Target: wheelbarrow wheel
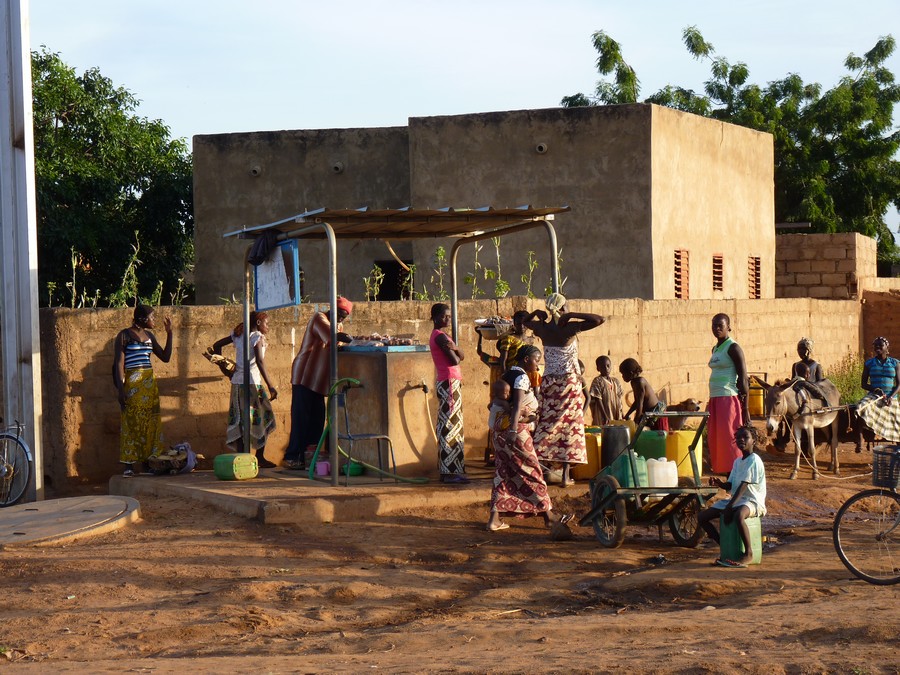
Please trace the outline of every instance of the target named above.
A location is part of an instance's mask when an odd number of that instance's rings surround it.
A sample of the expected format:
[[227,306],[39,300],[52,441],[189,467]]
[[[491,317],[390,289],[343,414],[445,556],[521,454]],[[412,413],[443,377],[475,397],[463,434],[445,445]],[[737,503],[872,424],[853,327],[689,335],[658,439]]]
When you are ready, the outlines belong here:
[[[603,547],[615,548],[621,545],[624,541],[626,522],[626,512],[624,498],[616,497],[607,506],[604,510],[593,519],[592,523],[596,537]],[[595,482],[592,498],[592,510],[597,507],[618,491],[619,487],[618,481],[613,476],[604,476]]]
[[[682,501],[682,505],[669,517],[669,527],[674,540],[679,546],[691,548],[695,548],[699,543],[704,532],[699,526],[698,518],[701,508],[698,498],[691,497]],[[696,486],[692,477],[679,477],[678,486],[681,488],[692,488]]]

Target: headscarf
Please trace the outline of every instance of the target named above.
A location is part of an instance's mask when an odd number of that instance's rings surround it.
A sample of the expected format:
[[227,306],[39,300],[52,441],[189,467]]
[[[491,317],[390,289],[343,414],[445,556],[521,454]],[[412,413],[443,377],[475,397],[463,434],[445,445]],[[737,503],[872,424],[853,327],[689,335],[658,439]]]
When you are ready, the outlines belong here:
[[339,296],[337,300],[337,309],[345,311],[349,315],[352,311],[353,303],[349,300],[343,297]]
[[560,311],[566,304],[567,300],[561,293],[551,293],[546,299],[545,303],[548,311],[552,316],[554,320],[558,320],[560,317]]
[[798,342],[797,347],[799,348],[805,346],[807,350],[811,353],[813,350],[813,342],[810,338],[802,337]]
[[881,336],[877,337],[873,340],[873,346],[874,346],[880,343],[883,344],[885,349],[889,349],[889,342],[887,338]]

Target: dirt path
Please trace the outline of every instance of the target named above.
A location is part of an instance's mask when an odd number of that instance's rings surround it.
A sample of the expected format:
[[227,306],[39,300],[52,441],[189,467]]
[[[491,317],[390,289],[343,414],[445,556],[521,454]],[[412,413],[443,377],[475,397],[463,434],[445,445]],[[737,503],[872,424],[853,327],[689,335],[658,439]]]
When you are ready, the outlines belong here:
[[[868,479],[786,481],[791,455],[764,455],[769,476],[769,515],[762,528],[769,541],[761,566],[738,571],[712,567],[716,548],[678,549],[666,531],[660,543],[656,528],[629,527],[625,544],[615,551],[600,547],[589,529],[575,529],[575,540],[554,543],[538,520],[518,520],[502,533],[484,532],[485,507],[403,513],[371,522],[267,527],[212,511],[199,511],[176,499],[142,499],[143,521],[125,530],[59,547],[13,550],[0,553],[3,593],[0,599],[0,647],[21,672],[345,672],[498,672],[897,673],[900,586],[879,588],[852,579],[832,550],[830,520],[843,499],[868,484]],[[585,486],[555,493],[558,510],[585,511]],[[842,452],[844,476],[862,472],[869,455]]]

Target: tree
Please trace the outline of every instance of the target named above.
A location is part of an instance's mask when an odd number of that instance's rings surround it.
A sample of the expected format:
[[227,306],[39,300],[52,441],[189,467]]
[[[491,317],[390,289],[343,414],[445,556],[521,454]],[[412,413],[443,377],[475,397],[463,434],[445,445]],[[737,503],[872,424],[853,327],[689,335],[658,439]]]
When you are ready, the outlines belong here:
[[135,296],[121,297],[125,280],[132,274],[131,288],[145,299],[154,295],[167,299],[183,286],[183,278],[193,261],[192,173],[190,154],[183,140],[170,140],[168,127],[158,120],[151,121],[134,114],[139,102],[127,89],[117,87],[94,67],[79,75],[56,54],[43,47],[32,53],[36,188],[37,192],[39,277],[42,304],[51,304],[69,293],[73,306],[79,293],[108,304],[135,304]]
[[[900,163],[896,158],[900,142],[900,132],[893,130],[893,106],[900,101],[900,89],[884,64],[896,47],[892,36],[883,37],[862,57],[849,54],[844,64],[849,73],[823,95],[821,84],[806,84],[798,74],[790,74],[763,87],[749,83],[749,69],[743,62],[732,64],[726,59],[715,55],[714,46],[706,41],[694,25],[683,30],[683,41],[692,57],[710,61],[710,79],[705,82],[703,94],[669,85],[645,100],[654,103],[770,133],[774,139],[775,167],[775,214],[778,222],[810,222],[815,232],[859,232],[877,239],[880,259],[897,259],[894,237],[883,220],[891,203],[900,209]],[[561,99],[563,107],[638,102],[639,87],[636,75],[629,80],[634,86],[622,87],[619,73],[629,68],[623,59],[621,46],[601,32],[594,33],[593,42],[600,55],[596,63],[601,74],[616,73],[614,82],[600,80],[593,97],[577,94]]]

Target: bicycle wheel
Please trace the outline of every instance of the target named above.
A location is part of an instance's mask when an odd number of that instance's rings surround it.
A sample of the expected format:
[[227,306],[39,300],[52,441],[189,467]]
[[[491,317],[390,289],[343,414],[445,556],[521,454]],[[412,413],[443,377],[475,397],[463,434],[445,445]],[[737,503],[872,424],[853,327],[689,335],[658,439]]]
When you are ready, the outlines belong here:
[[16,436],[9,434],[1,434],[0,439],[0,507],[10,506],[18,502],[23,496],[28,485],[30,477],[30,464],[27,452],[24,445]]
[[836,551],[844,564],[854,575],[867,582],[878,585],[888,585],[900,582],[900,494],[887,489],[871,489],[856,494],[841,506],[835,517],[833,528],[833,539]]
[[[606,509],[595,517],[592,522],[596,537],[603,546],[610,548],[616,548],[622,544],[625,536],[626,518],[626,510],[623,498],[617,497],[608,505]],[[618,481],[613,476],[603,476],[595,485],[592,501],[592,509],[600,505],[612,494],[616,493],[619,487]]]

